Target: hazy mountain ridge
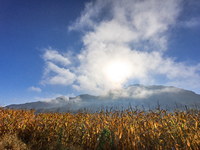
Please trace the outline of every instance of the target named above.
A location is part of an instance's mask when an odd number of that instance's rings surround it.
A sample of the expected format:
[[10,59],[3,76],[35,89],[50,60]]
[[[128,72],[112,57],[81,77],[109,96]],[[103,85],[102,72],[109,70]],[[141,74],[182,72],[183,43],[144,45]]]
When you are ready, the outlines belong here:
[[104,109],[110,109],[111,107],[115,109],[121,109],[123,106],[123,109],[127,109],[130,105],[134,108],[136,105],[147,109],[152,109],[160,105],[160,107],[164,109],[168,108],[172,109],[177,108],[184,109],[185,105],[190,108],[193,107],[200,107],[200,95],[197,94],[191,91],[186,90],[170,86],[153,85],[149,86],[139,85],[133,85],[123,89],[113,90],[104,95],[98,96],[94,96],[87,94],[80,95],[75,97],[67,97],[63,96],[53,99],[46,101],[41,101],[29,103],[15,105],[9,105],[5,108],[12,108],[19,109],[23,108],[30,109],[34,109],[38,112],[68,112],[68,111],[76,113],[77,112],[86,109],[91,112],[95,112]]

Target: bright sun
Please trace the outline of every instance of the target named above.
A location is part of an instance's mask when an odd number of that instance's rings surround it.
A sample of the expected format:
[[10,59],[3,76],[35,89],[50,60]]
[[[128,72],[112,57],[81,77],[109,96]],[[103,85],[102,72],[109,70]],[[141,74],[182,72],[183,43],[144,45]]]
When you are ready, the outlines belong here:
[[109,64],[108,65],[106,68],[106,74],[109,79],[114,82],[122,82],[127,79],[128,76],[129,78],[130,72],[130,66],[127,64],[122,62],[116,61],[118,62],[113,62]]

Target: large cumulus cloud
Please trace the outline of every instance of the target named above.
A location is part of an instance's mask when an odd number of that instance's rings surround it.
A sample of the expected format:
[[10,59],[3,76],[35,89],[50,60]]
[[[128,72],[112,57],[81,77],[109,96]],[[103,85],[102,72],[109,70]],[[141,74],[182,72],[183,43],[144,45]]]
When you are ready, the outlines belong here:
[[[199,86],[194,83],[200,81],[199,71],[200,65],[192,66],[189,65],[184,62],[176,62],[174,58],[167,57],[165,53],[167,50],[167,43],[169,36],[169,29],[175,25],[177,18],[181,11],[180,0],[128,0],[97,0],[86,4],[85,10],[83,11],[81,15],[68,29],[72,32],[83,32],[84,34],[82,38],[83,46],[80,53],[73,57],[66,54],[62,54],[55,50],[51,49],[46,49],[43,57],[46,63],[46,67],[43,79],[43,84],[56,84],[71,85],[77,90],[85,91],[88,93],[101,94],[111,89],[122,88],[124,85],[136,83],[135,82],[143,84],[168,84],[186,88],[194,88]],[[125,75],[124,79],[117,82],[110,79],[107,73],[108,66],[114,63],[123,64],[128,67],[128,71]],[[69,61],[73,58],[74,62]],[[124,70],[119,67],[122,71]]]

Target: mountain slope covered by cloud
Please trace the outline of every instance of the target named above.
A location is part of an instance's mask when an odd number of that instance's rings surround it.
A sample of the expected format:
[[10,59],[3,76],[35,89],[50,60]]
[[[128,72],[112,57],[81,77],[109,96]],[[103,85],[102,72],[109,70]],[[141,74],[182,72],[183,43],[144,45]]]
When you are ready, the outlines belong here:
[[176,108],[176,109],[185,110],[185,105],[189,108],[195,108],[200,106],[200,95],[194,93],[194,92],[174,87],[164,86],[154,86],[134,85],[123,89],[117,90],[112,90],[106,94],[99,96],[95,96],[84,94],[86,95],[81,95],[74,97],[67,97],[63,96],[53,99],[46,101],[42,101],[30,103],[21,104],[17,105],[10,105],[5,107],[19,109],[27,109],[34,109],[38,112],[69,112],[76,113],[80,111],[88,110],[90,112],[94,112],[102,110],[100,109],[107,110],[111,109],[116,110],[127,109],[131,107],[133,108],[137,107],[141,109],[144,108],[147,110],[152,109],[159,107],[163,109],[168,109],[172,111]]

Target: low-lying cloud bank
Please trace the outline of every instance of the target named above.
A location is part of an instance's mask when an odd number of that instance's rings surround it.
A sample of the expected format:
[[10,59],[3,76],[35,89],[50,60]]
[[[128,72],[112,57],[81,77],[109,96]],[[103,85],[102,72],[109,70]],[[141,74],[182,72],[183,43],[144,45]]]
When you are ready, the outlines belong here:
[[189,65],[184,62],[176,62],[175,58],[171,58],[164,55],[167,50],[167,43],[169,36],[168,31],[176,24],[176,20],[181,11],[181,0],[145,0],[141,1],[135,0],[97,0],[87,3],[85,8],[80,17],[68,28],[72,32],[76,31],[84,33],[82,40],[84,46],[79,53],[72,57],[69,53],[59,53],[58,51],[51,48],[46,48],[43,57],[46,64],[44,74],[41,83],[46,84],[59,84],[73,87],[74,89],[94,94],[102,94],[111,89],[120,89],[125,85],[129,85],[136,82],[142,84],[159,84],[172,85],[188,89],[200,88],[198,84],[200,81],[200,77],[199,73],[200,69],[200,63],[195,65]]
[[118,90],[112,90],[108,93],[102,96],[103,97],[108,97],[108,96],[112,98],[113,99],[117,99],[130,98],[140,100],[144,99],[148,99],[150,97],[154,95],[160,95],[164,93],[172,93],[172,94],[181,92],[183,90],[175,87],[153,86],[149,86],[137,85],[133,85],[135,86],[130,86],[126,88]]
[[35,109],[37,113],[42,112],[69,112],[76,113],[84,111],[85,109],[89,112],[96,112],[101,110],[101,109],[110,111],[111,110],[115,110],[130,109],[130,105],[134,109],[136,108],[148,110],[158,108],[165,109],[173,111],[175,109],[183,110],[193,108],[199,108],[200,104],[200,95],[196,94],[193,92],[181,89],[175,87],[159,86],[152,86],[135,85],[119,90],[112,90],[105,95],[97,96],[89,95],[87,94],[74,97],[60,96],[56,98],[43,101],[22,104],[16,105],[10,105],[5,107],[9,108],[22,109],[22,108],[31,109]]

